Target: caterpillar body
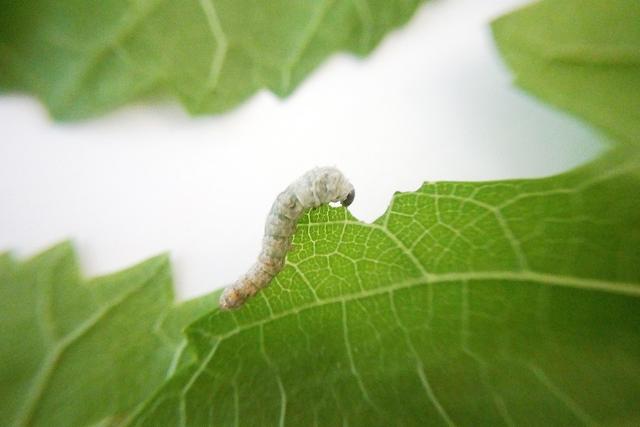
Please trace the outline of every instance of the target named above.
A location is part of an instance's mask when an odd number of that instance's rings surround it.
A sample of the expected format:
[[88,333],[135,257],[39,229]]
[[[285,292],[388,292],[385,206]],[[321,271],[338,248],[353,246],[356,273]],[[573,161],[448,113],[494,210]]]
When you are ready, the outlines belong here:
[[333,167],[318,167],[307,172],[291,184],[281,193],[277,197],[267,218],[261,252],[253,266],[237,281],[225,288],[220,298],[219,304],[222,309],[234,309],[243,305],[245,301],[267,286],[278,272],[284,267],[285,257],[290,248],[297,221],[309,209],[333,202],[338,202],[343,206],[347,207],[353,202],[355,195],[354,187],[339,170]]

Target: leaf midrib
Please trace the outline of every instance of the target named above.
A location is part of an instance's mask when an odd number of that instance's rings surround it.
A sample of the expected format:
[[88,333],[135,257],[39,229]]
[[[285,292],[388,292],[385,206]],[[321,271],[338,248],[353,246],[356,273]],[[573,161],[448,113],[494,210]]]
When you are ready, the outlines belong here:
[[48,386],[52,375],[61,358],[64,354],[72,345],[98,325],[101,320],[102,320],[132,296],[141,291],[147,286],[154,283],[163,270],[163,265],[158,265],[146,280],[144,280],[137,286],[119,296],[106,305],[102,307],[72,331],[67,334],[59,340],[43,359],[44,361],[35,376],[29,391],[25,397],[24,403],[15,418],[16,422],[15,424],[19,426],[25,426],[30,425],[32,418],[36,411]]
[[[437,274],[427,273],[420,277],[412,278],[386,286],[368,290],[362,290],[349,295],[339,296],[316,301],[274,314],[263,292],[258,295],[264,299],[272,314],[267,318],[241,326],[235,328],[223,334],[211,334],[203,330],[198,330],[199,333],[212,339],[212,346],[195,366],[195,370],[186,385],[182,389],[180,395],[183,401],[186,394],[192,385],[206,369],[224,340],[256,327],[262,327],[267,324],[304,311],[331,304],[342,304],[345,308],[347,302],[388,294],[392,297],[394,292],[398,290],[439,283],[458,282],[485,281],[492,280],[535,283],[550,286],[567,287],[587,291],[598,291],[626,295],[633,297],[640,297],[640,286],[632,283],[601,280],[523,270],[518,271],[461,272]],[[187,415],[181,413],[181,417]],[[294,264],[287,262],[290,266]]]
[[[418,286],[455,282],[489,281],[493,280],[500,281],[529,282],[543,285],[572,288],[585,291],[598,291],[640,298],[640,286],[635,283],[600,280],[571,276],[537,272],[529,270],[518,271],[499,270],[495,271],[475,272],[460,272],[436,274],[428,273],[424,276],[412,278],[386,286],[382,286],[374,289],[360,291],[347,295],[328,298],[316,301],[274,314],[267,318],[238,327],[222,334],[211,334],[201,330],[198,331],[212,338],[216,338],[222,341],[249,329],[295,314],[311,309],[331,304],[342,303],[368,298]],[[262,292],[259,296],[268,301]]]

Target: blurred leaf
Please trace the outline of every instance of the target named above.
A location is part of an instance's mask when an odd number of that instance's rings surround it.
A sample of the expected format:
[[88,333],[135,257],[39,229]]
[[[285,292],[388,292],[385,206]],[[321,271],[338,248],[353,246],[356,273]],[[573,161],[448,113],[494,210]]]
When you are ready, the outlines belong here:
[[139,0],[37,0],[33,2],[6,0],[2,5],[0,20],[0,90],[32,92],[44,102],[54,117],[60,120],[80,119],[103,113],[126,103],[150,96],[165,95],[176,96],[192,114],[223,112],[234,107],[262,88],[267,88],[281,96],[286,96],[315,68],[332,53],[345,50],[361,55],[369,53],[389,31],[405,23],[413,14],[421,0],[206,0],[191,1]]
[[544,100],[573,113],[603,128],[620,142],[640,144],[640,0],[545,0],[503,17],[493,23],[493,30],[499,49],[507,63],[514,71],[518,84]]
[[156,257],[125,271],[84,283],[79,276],[75,255],[70,245],[66,243],[57,246],[24,263],[17,263],[7,254],[0,256],[0,398],[0,425],[80,426],[128,410],[144,398],[181,365],[193,361],[193,353],[186,351],[186,342],[180,329],[214,305],[212,298],[198,299],[171,309],[172,295],[169,261],[166,256]]
[[396,194],[387,213],[373,224],[360,223],[343,210],[324,209],[312,213],[300,226],[295,238],[296,252],[289,255],[287,268],[277,277],[276,284],[238,313],[213,312],[188,328],[190,341],[198,353],[198,362],[164,385],[135,420],[135,425],[435,425],[577,425],[581,424],[636,425],[640,423],[640,259],[640,168],[638,35],[640,18],[638,2],[624,1],[605,2],[568,0],[542,2],[496,21],[494,29],[501,50],[516,73],[518,83],[540,96],[593,122],[624,142],[597,161],[569,173],[544,179],[479,183],[431,183],[414,193]]
[[[386,214],[372,224],[360,223],[345,210],[326,207],[311,212],[300,222],[287,263],[272,285],[237,312],[212,311],[187,327],[188,344],[181,342],[181,325],[200,315],[187,308],[168,312],[168,290],[151,282],[169,283],[156,259],[93,286],[78,286],[74,271],[41,257],[20,266],[6,256],[0,258],[0,291],[6,283],[25,283],[1,294],[2,386],[3,424],[12,422],[17,409],[22,422],[46,420],[50,426],[102,421],[99,425],[361,425],[640,425],[640,233],[640,151],[635,92],[639,72],[634,57],[636,14],[636,3],[619,0],[602,4],[585,0],[559,0],[540,3],[498,20],[494,29],[502,52],[516,71],[518,82],[538,95],[591,121],[621,141],[598,160],[568,173],[543,179],[472,183],[431,183],[414,192],[396,194]],[[39,390],[31,376],[50,366],[46,361],[78,328],[97,316],[124,326],[113,332],[111,323],[87,331],[67,352],[49,381],[57,388],[34,402],[32,390]],[[159,341],[151,324],[169,312],[161,328],[169,337]],[[120,317],[100,315],[112,306],[129,310]],[[161,296],[142,297],[143,282]],[[56,310],[60,302],[69,300],[75,309]],[[148,400],[137,405],[159,383],[163,382]],[[171,369],[171,361],[180,359],[179,368]],[[213,294],[199,309],[212,305]],[[181,347],[186,357],[176,357]],[[99,415],[88,414],[97,406]]]

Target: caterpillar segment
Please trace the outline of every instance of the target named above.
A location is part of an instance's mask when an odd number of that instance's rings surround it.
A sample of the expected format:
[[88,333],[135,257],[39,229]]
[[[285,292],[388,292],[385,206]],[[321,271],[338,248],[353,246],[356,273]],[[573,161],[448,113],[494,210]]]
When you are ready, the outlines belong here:
[[353,186],[339,170],[333,167],[318,167],[307,172],[286,188],[276,199],[267,217],[261,251],[256,262],[240,279],[225,288],[220,298],[219,304],[222,309],[227,310],[239,308],[250,298],[269,285],[272,280],[284,266],[286,255],[290,249],[297,222],[307,210],[331,203],[339,203],[345,207],[349,206],[355,198],[355,191]]

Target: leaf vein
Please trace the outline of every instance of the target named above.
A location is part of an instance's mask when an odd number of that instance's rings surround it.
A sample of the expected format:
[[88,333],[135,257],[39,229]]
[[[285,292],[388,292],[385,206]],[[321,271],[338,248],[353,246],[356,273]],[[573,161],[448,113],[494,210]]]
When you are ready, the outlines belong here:
[[147,285],[155,283],[156,276],[162,272],[159,267],[150,277],[140,283],[139,285],[124,293],[99,309],[76,328],[63,337],[52,349],[45,357],[44,361],[34,378],[33,383],[24,399],[24,403],[16,418],[16,425],[29,425],[31,419],[35,413],[44,393],[49,385],[52,376],[61,359],[69,348],[72,345],[89,332],[102,320],[127,300],[128,298],[144,289]]

